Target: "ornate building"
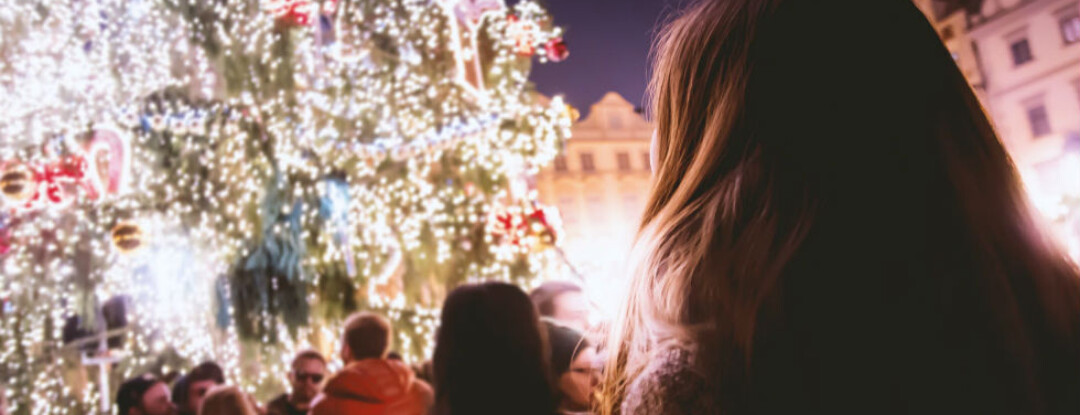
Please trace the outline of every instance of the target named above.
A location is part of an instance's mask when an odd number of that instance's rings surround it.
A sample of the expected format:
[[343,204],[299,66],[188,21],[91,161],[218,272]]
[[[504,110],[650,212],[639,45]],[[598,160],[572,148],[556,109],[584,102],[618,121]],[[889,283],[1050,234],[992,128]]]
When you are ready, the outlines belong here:
[[561,156],[551,165],[545,167],[536,178],[535,186],[543,203],[557,207],[561,214],[565,232],[563,248],[569,259],[590,281],[603,281],[625,271],[626,253],[635,232],[650,184],[649,145],[653,130],[652,125],[627,101],[617,93],[610,92],[592,106],[587,117],[576,124]]
[[944,42],[975,89],[1025,179],[1033,201],[1046,216],[1057,224],[1056,229],[1066,241],[1074,258],[1080,258],[1080,3],[1076,0],[970,0],[956,1],[916,0],[916,4],[931,16]]

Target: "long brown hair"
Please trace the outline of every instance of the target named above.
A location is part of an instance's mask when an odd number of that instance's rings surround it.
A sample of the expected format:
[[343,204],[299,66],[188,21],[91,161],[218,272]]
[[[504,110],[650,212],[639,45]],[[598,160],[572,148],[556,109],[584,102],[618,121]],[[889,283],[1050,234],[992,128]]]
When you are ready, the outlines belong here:
[[863,403],[906,411],[932,403],[966,412],[1040,413],[1080,405],[1069,390],[1080,384],[1080,283],[1075,266],[1038,230],[1014,167],[972,91],[927,21],[908,0],[701,0],[665,27],[657,44],[650,94],[657,129],[655,179],[639,231],[634,259],[640,261],[632,277],[625,309],[611,328],[601,413],[615,414],[629,384],[642,372],[650,354],[668,341],[694,346],[694,369],[711,383],[718,401],[727,413],[841,410]]
[[435,406],[432,413],[438,415],[495,414],[548,415],[554,413],[556,408],[555,393],[550,376],[546,331],[540,323],[538,312],[527,295],[517,286],[501,282],[461,285],[448,295],[443,306],[433,359]]

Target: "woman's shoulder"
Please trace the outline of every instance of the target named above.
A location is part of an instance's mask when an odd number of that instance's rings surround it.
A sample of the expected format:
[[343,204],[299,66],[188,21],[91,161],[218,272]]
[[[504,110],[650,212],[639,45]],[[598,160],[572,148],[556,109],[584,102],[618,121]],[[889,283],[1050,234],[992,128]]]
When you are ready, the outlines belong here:
[[668,345],[652,354],[649,363],[644,370],[628,387],[621,411],[623,415],[641,415],[692,414],[715,413],[715,406],[705,377],[698,372],[693,365],[694,357],[693,348],[683,345]]

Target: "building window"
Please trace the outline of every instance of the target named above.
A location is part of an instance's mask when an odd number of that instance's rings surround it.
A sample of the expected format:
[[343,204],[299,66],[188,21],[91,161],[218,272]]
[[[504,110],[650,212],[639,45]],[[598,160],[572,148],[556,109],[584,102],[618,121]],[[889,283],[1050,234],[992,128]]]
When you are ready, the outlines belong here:
[[1062,34],[1063,40],[1066,45],[1075,43],[1080,41],[1080,14],[1075,9],[1069,13],[1061,16],[1060,21],[1060,29]]
[[651,171],[651,157],[650,152],[646,151],[642,153],[642,166],[643,164],[645,170],[650,171]]
[[630,171],[632,168],[629,154],[626,152],[619,152],[617,155],[618,170],[623,171]]
[[1010,45],[1011,52],[1013,60],[1015,66],[1019,66],[1033,60],[1033,57],[1029,42],[1026,36],[1013,41]]
[[1051,129],[1050,122],[1047,110],[1042,101],[1028,106],[1026,110],[1032,133],[1035,138],[1041,137],[1051,133]]
[[594,157],[592,153],[581,153],[580,158],[582,171],[587,172],[596,172]]
[[561,155],[555,158],[554,163],[554,167],[556,172],[567,172],[568,168],[565,156]]

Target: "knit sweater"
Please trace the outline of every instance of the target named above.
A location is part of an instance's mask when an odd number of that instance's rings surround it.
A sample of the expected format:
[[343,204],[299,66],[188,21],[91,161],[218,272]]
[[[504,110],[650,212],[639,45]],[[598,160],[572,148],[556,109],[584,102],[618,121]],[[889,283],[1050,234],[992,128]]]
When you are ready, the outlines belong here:
[[693,353],[685,347],[677,346],[668,346],[653,354],[650,362],[643,372],[630,384],[621,408],[621,415],[692,415],[718,413],[718,407],[707,385],[706,379],[693,369]]

